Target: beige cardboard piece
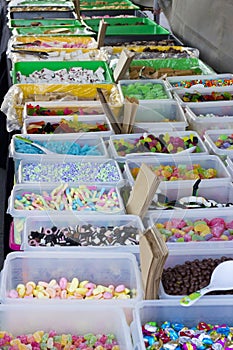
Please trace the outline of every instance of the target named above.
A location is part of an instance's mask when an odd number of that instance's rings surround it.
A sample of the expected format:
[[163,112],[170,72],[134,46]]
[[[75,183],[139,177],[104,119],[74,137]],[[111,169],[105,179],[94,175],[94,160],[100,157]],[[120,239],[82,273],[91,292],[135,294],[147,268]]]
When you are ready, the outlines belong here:
[[118,61],[113,73],[114,80],[116,83],[120,80],[124,78],[125,75],[129,68],[130,64],[133,59],[133,58],[135,55],[136,54],[125,49],[121,51],[121,53]]
[[99,23],[99,27],[97,39],[97,47],[98,49],[104,46],[104,44],[105,36],[108,24],[108,23],[103,20],[105,19],[101,19]]

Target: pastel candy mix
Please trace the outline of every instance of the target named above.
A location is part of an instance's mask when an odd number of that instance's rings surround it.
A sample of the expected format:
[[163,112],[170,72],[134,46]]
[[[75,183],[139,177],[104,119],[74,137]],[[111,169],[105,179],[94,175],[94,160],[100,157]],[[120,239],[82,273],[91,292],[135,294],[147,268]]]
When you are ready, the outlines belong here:
[[228,135],[226,134],[222,134],[220,135],[219,135],[218,139],[214,142],[217,147],[221,149],[232,150],[233,148],[233,134]]

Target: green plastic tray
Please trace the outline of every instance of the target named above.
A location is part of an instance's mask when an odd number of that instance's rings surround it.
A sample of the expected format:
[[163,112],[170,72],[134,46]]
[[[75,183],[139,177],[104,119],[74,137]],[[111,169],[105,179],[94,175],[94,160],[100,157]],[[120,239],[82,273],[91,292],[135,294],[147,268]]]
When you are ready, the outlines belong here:
[[[83,27],[79,27],[71,26],[72,27],[67,26],[47,27],[40,26],[38,27],[17,27],[13,28],[13,31],[12,31],[14,35],[37,35],[62,36],[66,35],[73,36],[71,35],[86,36],[90,36],[95,35],[95,33],[87,30],[87,29]],[[65,28],[68,32],[62,32]],[[57,31],[53,33],[52,34],[52,30]],[[58,32],[59,28],[62,31]]]
[[[73,26],[77,27],[81,26],[81,24],[78,20],[72,19],[51,19],[31,20],[18,19],[14,20],[10,20],[10,26],[11,28],[16,27],[24,27],[22,28],[29,27],[44,27],[42,26],[48,27],[53,26],[51,27],[64,26],[69,26],[69,27]],[[37,26],[34,25],[37,24]]]
[[131,64],[131,66],[147,66],[151,67],[155,69],[164,68],[170,68],[180,70],[192,69],[196,71],[196,74],[213,74],[214,72],[212,68],[211,68],[198,58],[179,58],[175,59],[166,59],[144,60],[133,60]]
[[106,62],[102,61],[92,61],[94,62],[86,61],[80,61],[76,62],[72,61],[68,62],[64,61],[52,61],[48,62],[40,61],[32,62],[28,61],[30,62],[17,62],[13,65],[12,74],[12,78],[13,84],[17,84],[18,83],[16,79],[16,73],[19,72],[24,75],[28,76],[35,71],[39,71],[44,68],[55,71],[57,70],[64,69],[64,68],[68,70],[73,67],[80,67],[96,71],[99,67],[101,67],[105,70],[104,75],[106,84],[107,83],[111,83],[113,82],[113,78],[112,73],[108,66]]
[[[157,24],[152,20],[148,18],[140,17],[134,17],[130,18],[104,18],[104,21],[108,23],[109,26],[115,26],[113,25],[122,26],[126,26],[137,25],[138,22],[139,23],[142,25],[138,25],[141,29],[142,27],[143,29],[144,25],[151,25],[156,26]],[[88,26],[98,26],[101,19],[88,19],[83,21],[85,22]]]
[[[144,35],[168,35],[171,33],[170,32],[161,26],[148,19],[145,23],[145,25],[136,25],[136,22],[132,23],[132,25],[129,21],[129,25],[117,25],[111,24],[110,21],[106,31],[106,36],[111,35],[109,36],[130,35],[139,35],[137,36]],[[96,21],[96,25],[90,25],[87,20],[86,23],[91,27],[93,31],[98,32],[99,26],[99,20],[89,20],[92,21]],[[146,18],[139,18],[139,22],[144,23],[142,20],[146,20],[147,20]],[[117,23],[121,23],[118,21],[114,22]]]

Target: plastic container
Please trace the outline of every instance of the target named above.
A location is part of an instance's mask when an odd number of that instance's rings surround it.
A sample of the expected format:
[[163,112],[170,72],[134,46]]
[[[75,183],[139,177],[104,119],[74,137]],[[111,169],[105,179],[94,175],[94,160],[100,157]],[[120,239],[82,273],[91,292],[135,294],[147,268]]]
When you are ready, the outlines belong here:
[[218,140],[219,136],[224,134],[227,135],[227,136],[232,134],[233,133],[233,129],[222,129],[221,131],[217,130],[209,130],[205,132],[204,137],[204,141],[208,149],[211,154],[215,154],[224,159],[228,156],[230,156],[230,158],[233,154],[233,149],[221,149],[216,146],[215,143]]
[[[210,220],[216,218],[222,218],[226,222],[232,222],[232,208],[223,208],[225,209],[218,208],[215,209],[183,210],[178,210],[160,211],[154,212],[149,215],[149,225],[152,226],[158,224],[163,224],[168,221],[175,220],[189,220],[194,221],[201,220],[201,221],[205,219]],[[175,243],[168,242],[166,243],[169,250],[183,250],[185,251],[190,249],[196,252],[203,249],[207,254],[210,249],[216,248],[214,249],[224,252],[226,248],[233,248],[233,242],[229,240],[230,241],[202,241],[180,242],[173,242]]]
[[[68,155],[64,160],[59,161],[50,156],[41,157],[41,160],[35,160],[33,156],[30,156],[25,159],[21,160],[19,166],[18,171],[15,175],[17,183],[33,183],[40,182],[38,183],[55,182],[68,182],[83,181],[84,174],[78,174],[78,169],[86,163],[89,170],[86,174],[85,181],[93,182],[98,181],[100,184],[104,182],[104,184],[115,184],[123,181],[123,176],[121,171],[117,162],[112,159],[84,160],[75,161],[71,155],[70,159]],[[105,177],[98,176],[101,171],[103,165],[111,166],[114,173],[114,180],[110,181],[103,181]],[[73,176],[73,180],[71,180],[72,174],[68,177],[66,165],[71,163],[77,166],[77,173]],[[33,179],[28,176],[28,167],[38,167],[37,177]],[[91,173],[90,169],[94,166],[95,166]],[[50,174],[50,178],[45,175]],[[40,167],[43,166],[43,169]],[[97,179],[98,177],[99,181]]]
[[40,108],[40,113],[37,108],[37,117],[39,118],[46,117],[46,111],[49,110],[54,113],[54,116],[50,115],[49,118],[61,116],[61,118],[65,116],[76,114],[80,116],[84,116],[103,115],[104,111],[100,102],[98,101],[90,101],[86,102],[76,100],[78,101],[71,101],[43,102],[45,101],[29,102],[25,103],[24,108],[23,115],[23,119],[25,119],[33,116],[33,109],[39,106]]
[[[212,200],[223,205],[229,203],[233,203],[233,187],[232,183],[226,182],[225,181],[221,183],[217,182],[217,184],[213,178],[213,181],[209,181],[201,182],[198,187],[198,191],[197,196],[199,197],[203,197],[208,200]],[[161,182],[158,189],[156,194],[153,200],[156,204],[158,201],[158,194],[159,196],[159,201],[163,201],[167,202],[176,201],[184,197],[192,196],[194,181],[192,185],[188,182],[189,183],[178,181],[180,182],[169,182]],[[150,206],[149,210],[154,210],[154,206]],[[163,208],[161,206],[159,210]],[[197,209],[198,211],[201,209]]]
[[[208,76],[204,75],[193,75],[183,76],[171,77],[167,77],[166,80],[171,89],[182,88],[181,83],[186,82],[192,82],[193,80],[197,80],[201,81],[196,83],[199,84],[196,86],[196,84],[190,86],[190,89],[195,89],[202,86],[203,84],[203,89],[205,86],[204,87],[202,80],[212,80],[217,79],[215,80],[222,79],[233,79],[233,74],[229,73],[225,74],[214,74],[208,73],[207,72]],[[215,89],[215,86],[212,86],[213,89]],[[211,70],[211,69],[209,66],[208,68]],[[200,86],[197,86],[199,85],[200,83]]]
[[[233,86],[228,86],[230,87],[224,86],[224,87],[208,88],[195,88],[195,91],[200,93],[203,95],[210,96],[207,98],[211,98],[211,94],[215,93],[214,92],[222,94],[223,93],[230,93],[233,99]],[[183,101],[183,97],[185,94],[186,93],[193,93],[194,91],[193,91],[190,89],[178,89],[178,88],[174,90],[173,89],[172,93],[175,99],[183,106],[183,105],[187,105],[187,107],[190,103],[194,103],[192,101],[188,102]],[[223,102],[223,100],[222,100],[216,99],[218,100],[211,100],[199,102],[195,102],[198,103],[207,103],[211,102],[218,103],[219,101]],[[226,102],[229,102],[229,100],[226,100]]]
[[12,34],[15,35],[43,35],[48,36],[46,35],[53,36],[59,35],[68,36],[91,36],[95,35],[95,33],[91,31],[86,29],[85,27],[64,26],[56,27],[47,26],[39,27],[41,26],[37,27],[17,27],[12,30]]
[[[72,333],[78,335],[83,335],[88,333],[101,334],[114,334],[118,342],[121,350],[127,349],[132,350],[132,342],[130,336],[130,331],[123,310],[114,306],[105,306],[104,308],[100,305],[70,305],[51,305],[48,312],[48,305],[27,305],[0,305],[0,327],[1,331],[7,331],[11,333],[15,336],[22,334],[32,334],[36,331],[41,330],[48,332],[54,330],[59,334],[68,334]],[[112,322],[108,322],[110,318]],[[24,321],[22,323],[22,316]]]
[[[120,161],[124,161],[128,159],[132,159],[136,157],[143,156],[153,156],[158,158],[162,160],[163,157],[165,157],[165,154],[160,155],[159,153],[148,152],[142,153],[133,153],[127,154],[124,156],[119,155],[114,145],[114,140],[120,140],[122,139],[128,142],[133,143],[143,135],[142,133],[140,134],[129,134],[111,135],[109,141],[109,147],[108,149],[110,154],[115,160]],[[198,144],[202,152],[196,153],[200,156],[209,154],[208,153],[207,148],[199,136],[195,131],[180,131],[176,132],[172,131],[174,132],[169,132],[169,136],[180,137],[188,136],[192,135],[198,138]],[[177,154],[171,154],[170,156],[166,154],[166,156],[173,158],[174,157],[178,157],[180,153],[175,153]],[[153,135],[157,136],[161,133],[160,132]],[[192,153],[188,153],[188,158],[191,154]]]
[[94,283],[98,285],[115,285],[124,284],[127,288],[136,290],[136,295],[130,299],[124,299],[100,300],[95,303],[101,303],[104,308],[104,304],[122,307],[128,305],[135,305],[135,303],[142,299],[143,295],[141,284],[141,278],[138,266],[134,255],[129,253],[119,253],[83,252],[58,252],[48,252],[42,252],[17,252],[8,254],[3,267],[1,279],[0,296],[2,303],[25,304],[49,303],[53,304],[66,303],[73,303],[88,304],[89,300],[69,300],[51,299],[43,300],[35,298],[31,299],[23,298],[9,298],[8,294],[11,289],[15,289],[19,283],[25,284],[29,281],[33,281],[37,283],[40,281],[50,281],[52,278],[58,281],[62,277],[66,277],[69,282],[75,277],[82,281],[86,280]]
[[188,125],[182,108],[177,102],[173,100],[159,101],[148,100],[143,103],[143,105],[139,104],[136,114],[135,119],[135,126],[146,130],[146,131],[155,133],[159,129],[168,131],[169,130],[176,131],[181,130],[185,130]]
[[[50,116],[52,117],[42,116],[43,117],[35,116],[29,117],[25,120],[23,125],[22,132],[24,134],[28,134],[28,126],[33,123],[43,121],[46,125],[46,123],[50,123],[51,125],[58,124],[63,120],[67,121],[81,122],[85,124],[97,125],[99,124],[106,125],[107,130],[105,131],[92,131],[94,132],[88,131],[77,131],[76,133],[75,129],[71,130],[74,132],[68,132],[67,130],[63,132],[62,128],[60,126],[54,133],[50,133],[50,135],[59,133],[63,134],[68,134],[72,133],[79,134],[87,134],[91,137],[101,137],[105,139],[108,139],[114,132],[110,123],[108,119],[105,115],[89,116],[77,116],[76,120],[75,118],[74,114],[69,116]],[[30,133],[29,133],[31,135],[35,135]]]
[[227,156],[225,161],[226,165],[226,167],[231,176],[232,180],[233,178],[233,158],[229,156]]
[[[79,144],[82,148],[86,144],[92,147],[96,147],[100,154],[95,156],[91,154],[89,155],[77,155],[57,154],[59,153],[53,154],[57,161],[64,161],[68,155],[70,159],[77,160],[81,160],[85,159],[89,160],[94,159],[103,159],[108,158],[108,154],[107,149],[104,142],[102,138],[98,137],[93,137],[83,134],[57,134],[49,135],[51,134],[45,135],[30,135],[24,134],[20,134],[20,136],[28,138],[33,141],[39,141],[43,143],[50,142],[58,142],[62,144],[66,142],[70,142]],[[15,172],[17,172],[20,160],[27,159],[30,153],[22,153],[16,151],[15,146],[15,139],[18,135],[13,135],[10,146],[10,157],[13,157],[15,164]],[[33,159],[40,161],[41,159],[45,159],[48,155],[42,154],[35,154],[31,153],[33,155]],[[51,153],[50,156],[51,159]]]
[[96,227],[107,226],[119,227],[124,226],[132,226],[141,233],[145,230],[141,220],[138,216],[134,215],[111,215],[111,217],[107,217],[103,215],[89,217],[81,215],[75,218],[74,216],[70,215],[53,215],[51,216],[45,215],[39,217],[28,217],[25,222],[22,242],[21,247],[22,250],[39,251],[78,251],[84,252],[88,251],[93,252],[102,251],[102,253],[117,252],[123,253],[128,252],[135,254],[139,257],[139,245],[125,245],[93,246],[89,245],[85,246],[63,246],[59,245],[48,247],[50,246],[31,246],[28,240],[28,237],[32,231],[40,231],[42,226],[48,228],[55,226],[59,229],[66,227],[71,227],[75,229],[76,226],[81,225],[81,226],[90,224]]
[[[178,265],[183,264],[187,261],[193,261],[196,259],[201,260],[210,258],[213,259],[218,259],[224,256],[228,258],[233,258],[233,247],[227,248],[225,247],[223,251],[217,247],[213,247],[208,249],[208,253],[205,249],[193,249],[188,250],[188,257],[187,255],[187,251],[183,250],[178,250],[174,249],[169,251],[169,255],[164,265],[164,269]],[[183,296],[166,294],[161,281],[158,294],[160,299],[175,299],[180,300]],[[220,299],[225,300],[223,299],[228,299],[233,300],[233,295],[227,295],[221,294],[219,295],[205,295],[201,298],[208,300],[215,299],[219,300]]]
[[[78,20],[74,19],[38,19],[38,21],[36,21],[37,24],[41,26],[50,26],[54,27],[59,26],[81,26],[81,24]],[[35,21],[22,19],[17,19],[19,20],[10,20],[9,22],[9,26],[10,28],[19,27],[31,27],[33,23],[35,26]]]
[[[28,192],[32,192],[36,194],[42,195],[44,191],[48,192],[52,192],[53,190],[58,188],[59,184],[55,183],[43,183],[45,184],[38,183],[28,184],[16,184],[13,188],[10,195],[9,200],[8,212],[12,217],[16,217],[25,218],[31,216],[37,216],[41,214],[41,210],[37,209],[35,210],[19,209],[15,209],[14,204],[18,196],[22,196],[23,193]],[[102,210],[97,211],[83,210],[81,211],[69,209],[65,210],[51,209],[45,211],[50,214],[61,213],[69,213],[75,215],[73,216],[78,216],[82,214],[87,215],[97,215],[102,214],[106,215],[115,214],[124,214],[124,207],[122,199],[120,193],[120,185],[104,185],[92,183],[93,184],[87,183],[89,184],[79,183],[81,185],[92,186],[96,186],[97,190],[106,189],[104,190],[108,191],[113,188],[117,195],[119,203],[117,207],[110,211],[103,208]],[[69,186],[73,188],[80,186],[77,183],[74,183]]]
[[[217,156],[205,155],[201,156],[201,157],[197,154],[193,154],[188,156],[184,156],[166,157],[160,158],[162,157],[139,157],[136,161],[132,160],[127,160],[125,164],[125,172],[129,182],[133,184],[135,180],[132,174],[131,169],[135,168],[139,168],[144,163],[151,167],[155,167],[161,165],[167,166],[165,165],[175,166],[182,165],[191,167],[195,164],[198,164],[204,169],[214,168],[217,172],[217,177],[209,179],[202,179],[202,183],[208,181],[206,182],[214,181],[214,183],[231,182],[231,178],[230,174],[221,160]],[[178,183],[177,186],[183,185],[179,182],[186,183],[190,183],[191,186],[195,180],[194,179],[190,180],[183,180],[181,179],[174,182]],[[174,181],[165,181],[168,182],[173,182]]]
[[180,305],[178,301],[162,300],[147,300],[139,302],[135,307],[133,321],[131,324],[132,337],[135,350],[146,350],[144,343],[142,331],[142,326],[149,321],[156,321],[160,327],[165,321],[169,321],[172,323],[179,323],[189,327],[195,327],[200,322],[205,322],[208,324],[227,324],[228,326],[232,326],[232,300],[223,300],[219,299],[211,301],[212,300],[203,300],[201,299],[191,306],[185,308]]
[[[232,129],[233,127],[233,101],[225,101],[221,102],[209,102],[203,103],[189,103],[185,108],[185,114],[189,123],[190,127],[191,128],[199,133],[203,137],[205,132],[209,130]],[[213,114],[218,116],[216,117],[199,117],[199,115],[205,115],[208,114]]]
[[[27,77],[35,71],[39,71],[43,69],[47,69],[53,71],[64,69],[68,70],[74,67],[81,67],[82,69],[86,69],[90,70],[95,71],[100,67],[104,69],[104,76],[105,80],[101,82],[100,80],[98,83],[112,83],[113,81],[112,74],[106,62],[102,61],[94,61],[90,62],[84,61],[76,61],[78,62],[72,61],[68,62],[64,61],[48,61],[50,62],[44,61],[33,62],[27,61],[29,62],[17,62],[13,64],[12,74],[13,84],[19,83],[17,79],[17,74],[20,73]],[[48,81],[47,84],[53,84],[53,81]],[[69,81],[63,81],[65,82],[60,81],[60,83],[69,83]],[[39,81],[42,83],[44,81]]]
[[[53,19],[63,18],[66,19],[76,19],[76,15],[74,11],[70,10],[64,11],[47,11],[43,10],[43,18],[46,19],[52,18]],[[32,19],[34,20],[41,19],[41,11],[20,11],[14,12],[12,9],[9,14],[11,19]]]
[[[118,85],[119,89],[120,96],[123,103],[125,97],[122,90],[122,86],[126,86],[136,84],[136,83],[139,85],[151,84],[151,86],[157,84],[161,85],[163,88],[164,92],[167,97],[165,98],[159,99],[161,100],[172,99],[172,97],[171,93],[167,88],[164,81],[161,79],[147,79],[143,80],[120,80]],[[144,99],[146,100],[139,99],[139,104],[144,105],[145,102],[150,101],[150,99],[148,100]],[[133,97],[133,95],[129,97]]]

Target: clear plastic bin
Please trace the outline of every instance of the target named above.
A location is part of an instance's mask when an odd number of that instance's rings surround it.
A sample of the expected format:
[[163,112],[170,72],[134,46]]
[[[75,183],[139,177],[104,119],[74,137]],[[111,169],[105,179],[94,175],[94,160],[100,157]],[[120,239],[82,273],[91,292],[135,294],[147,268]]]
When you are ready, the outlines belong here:
[[48,305],[37,305],[33,304],[27,305],[0,305],[0,330],[9,332],[16,336],[24,334],[32,334],[36,331],[41,330],[48,332],[54,330],[59,334],[70,334],[83,335],[88,333],[101,334],[114,334],[122,350],[132,350],[132,343],[130,335],[130,330],[123,312],[120,308],[114,306],[88,305],[73,304],[65,305],[50,305],[49,310],[48,309]]
[[[228,86],[230,87],[217,87],[213,89],[214,88],[197,88],[196,87],[195,92],[198,92],[204,95],[210,95],[214,92],[221,93],[227,92],[233,95],[233,86]],[[194,92],[187,88],[185,89],[178,89],[178,88],[172,91],[172,92],[174,99],[178,101],[182,106],[187,105],[188,105],[191,103],[196,103],[194,102],[184,102],[182,98],[183,97],[185,93],[190,93]],[[199,103],[219,102],[219,100],[215,100],[217,101],[205,101]],[[228,102],[228,100],[225,101]]]
[[[208,200],[213,200],[219,203],[224,204],[229,203],[233,203],[233,184],[230,182],[217,182],[217,184],[213,178],[213,181],[200,182],[197,196],[206,198]],[[194,182],[192,184],[184,182],[179,181],[178,183],[174,182],[164,182],[160,183],[159,187],[155,196],[153,200],[156,203],[158,200],[158,194],[164,198],[166,198],[166,202],[175,201],[181,198],[186,197],[192,195]],[[152,206],[148,209],[152,210]],[[198,211],[201,209],[197,209]]]
[[135,256],[129,253],[116,253],[112,252],[103,254],[103,252],[62,252],[42,252],[16,252],[8,254],[5,260],[1,275],[0,298],[3,304],[8,303],[19,304],[23,303],[28,304],[47,303],[45,304],[73,303],[88,304],[89,301],[94,303],[93,299],[88,300],[82,299],[81,300],[67,299],[63,300],[57,299],[19,298],[9,298],[8,294],[10,290],[15,289],[19,283],[25,284],[30,281],[34,281],[36,284],[40,281],[44,281],[48,282],[53,279],[59,281],[61,277],[65,277],[70,282],[75,276],[80,281],[86,280],[95,284],[107,286],[111,284],[115,286],[122,284],[131,290],[136,289],[136,294],[129,299],[112,299],[107,301],[102,299],[94,302],[99,303],[110,305],[116,305],[122,307],[127,305],[132,306],[143,297],[140,272]]
[[[232,222],[232,208],[226,208],[224,209],[218,208],[214,209],[184,210],[179,210],[159,211],[149,214],[149,227],[157,224],[163,224],[168,221],[175,220],[186,220],[197,221],[206,219],[210,220],[216,218],[222,218],[226,222]],[[175,243],[168,242],[166,243],[170,251],[171,249],[179,250],[190,250],[198,251],[202,249],[208,252],[208,250],[213,248],[218,249],[223,251],[227,248],[233,248],[233,241],[193,241],[189,242],[173,242]]]
[[22,250],[41,251],[73,251],[71,250],[80,251],[92,251],[90,252],[102,251],[103,253],[116,252],[130,252],[138,256],[139,256],[139,245],[120,245],[120,243],[115,245],[97,246],[90,245],[84,246],[63,246],[59,245],[51,246],[34,246],[30,245],[28,241],[28,237],[32,231],[36,231],[41,232],[41,227],[47,228],[51,228],[55,226],[59,229],[66,227],[74,228],[78,225],[92,225],[96,227],[104,226],[105,227],[110,226],[115,227],[130,226],[134,228],[139,231],[139,235],[143,233],[144,227],[141,220],[138,216],[134,215],[112,215],[107,217],[103,215],[101,215],[94,217],[80,216],[76,218],[70,215],[48,215],[36,217],[28,217],[25,222],[24,229],[22,245],[21,246]]
[[[216,102],[196,103],[189,103],[187,107],[186,105],[185,112],[188,121],[191,128],[196,131],[203,137],[204,133],[209,130],[232,129],[233,127],[233,101],[225,101],[221,102]],[[211,114],[218,115],[218,117],[197,117],[202,114],[202,115]]]
[[[118,154],[114,145],[114,140],[120,140],[122,139],[127,141],[128,142],[132,143],[137,139],[138,139],[142,136],[144,136],[144,134],[140,133],[137,134],[129,134],[111,135],[109,141],[109,146],[108,150],[111,157],[120,162],[121,161],[125,162],[124,161],[128,159],[132,159],[136,157],[143,156],[153,156],[161,159],[166,156],[166,157],[170,155],[168,154],[163,154],[150,152],[140,153],[134,153],[126,154],[125,156],[121,156]],[[169,132],[169,135],[175,137],[183,137],[192,135],[198,138],[198,144],[201,150],[201,152],[196,154],[200,155],[198,156],[207,155],[208,151],[204,143],[196,132],[191,130],[189,131],[180,131],[174,132],[176,131]],[[171,154],[170,157],[174,157],[179,156],[179,152],[175,154]],[[162,132],[157,132],[159,133],[155,133],[152,135],[158,136]],[[186,154],[189,156],[191,153]]]
[[[115,160],[111,159],[106,159],[88,160],[84,159],[79,161],[74,161],[73,157],[66,156],[65,160],[57,160],[50,156],[45,156],[38,160],[34,160],[32,155],[25,159],[21,160],[19,165],[18,172],[15,174],[17,183],[34,183],[38,182],[43,183],[52,181],[55,182],[75,182],[79,181],[88,182],[88,181],[93,182],[98,181],[100,184],[104,182],[104,184],[115,184],[123,181],[123,176],[118,164]],[[71,173],[68,178],[67,169],[62,167],[68,164],[72,164],[76,165],[79,170],[79,166],[87,164],[89,170],[87,174],[83,173],[79,174],[77,169],[77,174]],[[100,174],[101,170],[104,165],[111,167],[113,173],[114,171],[114,180],[110,181],[110,177],[107,181],[101,178]],[[43,166],[43,171],[38,171],[36,174],[35,180],[29,177],[27,171],[29,167],[38,167],[40,170],[40,166]],[[43,174],[50,174],[50,178],[46,175],[43,178]],[[52,169],[55,169],[53,174]],[[55,178],[54,172],[57,176]],[[91,167],[93,171],[90,171]],[[83,180],[85,175],[85,181]]]
[[[84,185],[85,186],[96,186],[97,191],[103,190],[110,191],[112,188],[116,192],[118,201],[118,206],[110,209],[99,209],[98,211],[90,210],[86,209],[81,211],[69,209],[64,208],[60,210],[51,209],[47,210],[47,209],[42,210],[38,209],[33,210],[21,209],[15,209],[14,205],[17,198],[17,196],[21,196],[25,193],[29,193],[33,192],[35,194],[42,195],[45,190],[48,194],[59,187],[60,185],[56,183],[46,183],[42,184],[40,183],[36,183],[30,184],[16,184],[13,188],[9,199],[8,212],[12,217],[17,217],[24,218],[32,216],[39,216],[43,211],[50,214],[61,213],[70,213],[75,217],[82,214],[86,215],[97,215],[102,214],[106,215],[115,214],[124,214],[124,205],[120,193],[120,185],[102,185],[93,183],[91,184],[79,183],[81,184],[74,183],[67,186],[73,188]],[[60,190],[57,191],[60,192]]]
[[[62,128],[57,129],[60,131],[55,131],[54,133],[50,133],[50,135],[53,134],[67,134],[73,133],[81,135],[79,134],[88,134],[89,137],[101,137],[105,139],[108,139],[114,132],[110,123],[108,119],[105,115],[101,115],[97,116],[89,116],[85,117],[79,116],[77,118],[77,122],[82,122],[82,123],[95,125],[100,124],[105,124],[107,129],[106,131],[92,131],[94,132],[88,131],[89,132],[81,131],[75,131],[74,129],[70,132],[66,131],[62,132]],[[68,122],[74,120],[75,122],[75,117],[72,115],[68,116],[64,116],[56,117],[55,116],[49,117],[44,116],[40,117],[36,116],[28,117],[24,122],[22,130],[22,133],[25,134],[35,135],[37,133],[33,134],[29,133],[28,132],[27,130],[29,125],[34,123],[43,121],[46,125],[46,123],[50,123],[52,125],[57,123],[58,124],[60,123],[62,119]]]
[[[92,137],[88,135],[82,134],[71,134],[35,135],[20,134],[21,137],[28,138],[33,141],[40,141],[44,143],[49,142],[58,142],[64,144],[67,142],[77,143],[82,147],[87,144],[88,145],[95,148],[99,153],[99,155],[92,155],[94,154],[86,155],[74,155],[60,154],[56,153],[53,155],[57,161],[65,161],[68,155],[71,160],[72,156],[74,160],[86,159],[90,160],[95,159],[99,159],[108,158],[108,154],[107,149],[104,142],[102,138],[96,136]],[[39,161],[47,155],[43,154],[23,153],[17,152],[15,148],[15,139],[18,135],[13,135],[10,146],[9,156],[14,158],[15,166],[15,172],[17,172],[20,160],[27,159],[29,155],[33,155],[33,159]]]
[[[147,84],[149,83],[154,85],[155,84],[163,85],[162,86],[163,88],[165,93],[167,96],[167,98],[163,98],[162,100],[171,99],[173,98],[171,93],[167,87],[167,86],[164,81],[165,80],[159,79],[145,79],[141,80],[120,80],[118,86],[119,92],[121,99],[122,103],[124,100],[124,95],[122,90],[122,86],[132,85],[133,84],[137,83],[141,85]],[[139,104],[144,105],[144,103],[149,101],[151,100],[139,100]]]
[[[165,263],[164,268],[165,269],[179,265],[183,264],[187,261],[193,261],[196,259],[201,260],[210,258],[213,259],[218,259],[224,256],[228,258],[233,258],[233,248],[227,248],[225,247],[223,251],[217,247],[207,249],[209,250],[203,249],[198,249],[188,250],[188,256],[186,250],[178,250],[174,249],[169,251],[169,255]],[[161,281],[158,294],[160,299],[174,299],[179,300],[184,296],[171,295],[166,293],[163,286]],[[228,295],[220,294],[218,295],[205,295],[201,298],[204,300],[208,300],[215,299],[220,300],[229,299],[233,302],[233,295]],[[195,302],[199,304],[199,301]]]
[[231,177],[233,181],[233,157],[227,156],[225,161],[226,165],[226,167],[231,176]]
[[135,350],[146,350],[144,343],[142,331],[142,325],[150,321],[156,321],[160,327],[165,321],[169,321],[172,323],[179,323],[189,327],[194,327],[200,322],[204,322],[214,324],[227,324],[228,326],[232,326],[232,300],[224,300],[218,299],[217,301],[201,300],[190,307],[185,308],[180,305],[178,301],[148,300],[142,301],[137,304],[134,311],[134,319],[131,325],[132,338]]
[[204,143],[205,143],[208,150],[209,150],[210,154],[214,154],[224,159],[228,156],[233,156],[233,149],[227,150],[229,149],[221,149],[216,146],[215,143],[218,140],[219,136],[223,134],[230,135],[233,133],[233,129],[222,129],[221,131],[217,130],[209,130],[205,132],[204,137]]
[[[28,114],[28,110],[30,110],[29,105],[33,110],[33,107],[39,106],[41,109],[53,111],[56,113],[59,111],[63,114],[59,117],[64,117],[66,112],[67,113],[77,114],[81,116],[88,115],[103,115],[104,111],[100,102],[98,101],[90,101],[86,102],[84,101],[80,101],[76,100],[78,101],[65,101],[49,102],[39,101],[35,102],[33,101],[25,103],[23,113],[23,120],[24,120],[29,117],[31,117],[32,116]],[[41,111],[41,116],[45,116]],[[39,114],[37,118],[40,118]],[[59,116],[57,115],[53,115],[55,116],[53,117]]]
[[[186,82],[190,82],[194,80],[200,80],[200,82],[195,85],[189,87],[190,90],[193,89],[200,87],[206,88],[201,81],[202,80],[216,80],[227,79],[232,80],[233,78],[233,74],[229,73],[225,73],[227,74],[218,74],[198,75],[192,75],[184,76],[168,77],[167,76],[166,81],[171,89],[182,88],[181,83],[185,81]],[[210,87],[214,89],[215,89],[215,86]]]
[[176,101],[172,100],[168,100],[164,101],[155,100],[149,101],[148,99],[143,105],[139,104],[136,114],[135,119],[135,127],[138,127],[144,129],[149,132],[155,132],[159,129],[168,131],[169,130],[175,131],[180,130],[185,130],[188,125],[185,117],[184,112],[180,105]]
[[[139,168],[144,163],[149,166],[155,167],[161,165],[179,166],[177,165],[193,166],[194,164],[198,164],[204,169],[214,168],[217,172],[217,177],[212,179],[203,179],[202,182],[211,181],[222,183],[222,181],[229,182],[231,181],[231,176],[227,169],[221,160],[216,156],[212,155],[206,155],[200,156],[193,154],[194,155],[187,156],[163,157],[162,159],[158,157],[138,157],[136,161],[132,160],[126,160],[125,165],[125,173],[130,183],[134,184],[134,178],[130,170],[134,168]],[[181,181],[187,183],[193,184],[194,180],[181,180],[181,179],[174,182],[180,182]],[[165,181],[168,182],[172,182],[174,181]]]

